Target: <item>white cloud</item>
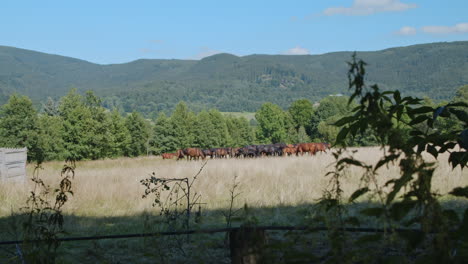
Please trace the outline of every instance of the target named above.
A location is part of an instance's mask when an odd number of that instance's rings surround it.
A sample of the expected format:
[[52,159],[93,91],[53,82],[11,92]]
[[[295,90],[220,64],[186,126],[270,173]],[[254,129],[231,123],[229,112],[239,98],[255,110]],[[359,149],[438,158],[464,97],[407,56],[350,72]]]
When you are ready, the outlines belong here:
[[323,14],[330,16],[333,15],[369,15],[377,13],[386,12],[395,12],[404,11],[412,8],[416,8],[417,6],[416,4],[408,3],[403,3],[398,0],[354,0],[351,7],[330,7],[323,11]]
[[411,35],[415,35],[417,32],[416,28],[409,26],[405,26],[403,27],[399,30],[394,33],[398,35],[403,35],[407,36]]
[[468,33],[468,23],[460,23],[453,26],[426,26],[421,28],[422,31],[429,34],[444,34],[463,33]]
[[306,55],[310,54],[309,50],[305,48],[299,47],[301,46],[296,46],[296,47],[289,49],[283,52],[282,54],[287,55]]
[[198,60],[217,54],[222,53],[221,51],[213,49],[211,49],[207,47],[201,47],[200,50],[200,52],[193,56],[188,59]]

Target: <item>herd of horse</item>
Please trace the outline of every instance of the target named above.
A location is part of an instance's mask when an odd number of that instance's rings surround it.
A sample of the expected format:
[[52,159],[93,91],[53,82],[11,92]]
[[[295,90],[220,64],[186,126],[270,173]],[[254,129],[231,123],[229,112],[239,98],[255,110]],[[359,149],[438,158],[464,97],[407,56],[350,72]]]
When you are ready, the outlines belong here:
[[213,148],[209,149],[191,148],[180,149],[173,153],[166,153],[162,154],[162,159],[172,159],[177,158],[177,160],[183,159],[192,160],[211,158],[211,159],[218,158],[226,158],[230,157],[241,158],[249,158],[269,156],[288,156],[295,155],[297,156],[307,154],[314,155],[318,152],[324,152],[331,147],[329,143],[303,143],[295,144],[275,143],[277,144],[257,145],[251,145],[243,147],[231,148]]

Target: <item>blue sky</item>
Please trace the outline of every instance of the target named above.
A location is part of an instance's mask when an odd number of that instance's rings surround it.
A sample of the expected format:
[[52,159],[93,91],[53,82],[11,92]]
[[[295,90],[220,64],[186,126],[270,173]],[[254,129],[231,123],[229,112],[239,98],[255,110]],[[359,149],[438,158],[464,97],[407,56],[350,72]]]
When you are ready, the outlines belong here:
[[3,0],[0,9],[0,45],[10,46],[73,57],[103,64],[127,62],[142,58],[187,59],[199,59],[205,56],[225,52],[241,56],[252,54],[319,54],[336,51],[368,51],[424,43],[447,41],[468,40],[468,0],[335,0],[245,1],[241,0],[231,1],[161,1],[157,0],[141,1],[97,1]]

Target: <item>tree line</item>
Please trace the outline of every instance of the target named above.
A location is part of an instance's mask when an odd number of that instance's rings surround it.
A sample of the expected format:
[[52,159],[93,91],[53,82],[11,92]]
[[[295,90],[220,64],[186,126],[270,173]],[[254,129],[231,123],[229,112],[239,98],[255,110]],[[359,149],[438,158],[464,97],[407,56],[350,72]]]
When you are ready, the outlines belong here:
[[[350,113],[354,106],[346,104],[349,98],[344,96],[328,96],[315,105],[307,99],[296,100],[285,110],[273,103],[264,103],[255,114],[255,120],[248,120],[244,117],[238,117],[224,114],[215,109],[194,112],[183,102],[178,103],[171,115],[161,112],[153,119],[146,119],[140,112],[122,113],[115,109],[104,108],[102,100],[90,90],[83,95],[79,94],[75,88],[68,93],[57,102],[50,99],[38,110],[27,96],[13,94],[0,110],[0,147],[27,147],[29,161],[62,160],[66,159],[81,160],[111,158],[126,156],[131,157],[149,154],[159,154],[189,147],[207,148],[228,147],[240,147],[252,144],[317,142],[328,142],[333,143],[338,133],[338,129],[333,123]],[[361,146],[376,144],[371,133],[354,139],[348,143]],[[454,100],[468,101],[468,86],[463,86],[458,91]],[[448,128],[461,124],[449,119],[444,126]],[[430,99],[426,99],[426,103],[435,105]]]

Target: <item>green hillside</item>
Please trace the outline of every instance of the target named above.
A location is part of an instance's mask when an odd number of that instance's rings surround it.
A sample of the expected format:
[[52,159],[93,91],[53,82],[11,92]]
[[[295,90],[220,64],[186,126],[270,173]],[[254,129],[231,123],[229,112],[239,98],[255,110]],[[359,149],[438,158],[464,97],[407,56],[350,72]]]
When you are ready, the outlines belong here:
[[[49,97],[58,98],[66,94],[71,87],[76,87],[79,91],[92,90],[105,99],[105,105],[110,108],[118,107],[128,112],[135,110],[145,113],[172,109],[177,102],[184,100],[194,109],[210,108],[214,107],[226,112],[255,111],[266,100],[285,107],[295,100],[301,98],[307,98],[316,101],[330,94],[347,93],[347,68],[346,61],[350,60],[352,52],[338,52],[319,55],[254,55],[239,57],[229,54],[219,54],[205,58],[199,61],[187,60],[139,60],[125,64],[99,65],[76,59],[9,47],[0,46],[0,103],[4,103],[12,91],[27,95],[37,103]],[[368,83],[376,82],[384,89],[399,89],[405,95],[428,96],[437,100],[452,98],[458,87],[468,83],[468,41],[459,42],[426,44],[394,48],[372,52],[358,52],[358,57],[364,59],[368,64]]]

